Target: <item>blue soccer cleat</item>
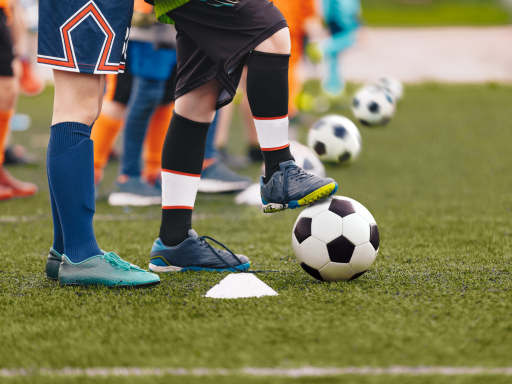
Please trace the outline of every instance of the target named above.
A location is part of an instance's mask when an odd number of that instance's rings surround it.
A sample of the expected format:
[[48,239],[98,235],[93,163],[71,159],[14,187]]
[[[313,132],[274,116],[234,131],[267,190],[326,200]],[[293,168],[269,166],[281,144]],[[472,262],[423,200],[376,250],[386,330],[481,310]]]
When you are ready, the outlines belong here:
[[331,178],[323,178],[306,173],[291,160],[279,163],[280,171],[275,172],[267,184],[264,183],[263,175],[260,182],[261,190],[260,190],[264,213],[272,213],[282,211],[289,208],[294,209],[300,207],[305,206],[318,200],[326,198],[336,193],[338,186],[336,182]]
[[62,261],[62,255],[60,254],[52,248],[51,247],[47,258],[46,267],[46,272],[47,278],[54,280],[58,280],[59,268]]
[[62,261],[59,271],[58,278],[61,285],[96,286],[101,285],[111,287],[146,287],[155,285],[160,283],[160,278],[156,275],[140,268],[123,260],[113,252],[108,252],[101,255],[95,256],[78,263],[74,263],[65,255],[62,256]]
[[[220,243],[209,237],[205,236],[199,237],[193,229],[188,231],[189,237],[180,244],[174,247],[168,247],[158,238],[153,245],[151,252],[149,269],[154,272],[173,272],[196,271],[233,272],[249,270],[250,262],[246,256],[240,255],[236,255]],[[211,246],[205,239],[209,239],[224,247],[226,251],[217,249]]]

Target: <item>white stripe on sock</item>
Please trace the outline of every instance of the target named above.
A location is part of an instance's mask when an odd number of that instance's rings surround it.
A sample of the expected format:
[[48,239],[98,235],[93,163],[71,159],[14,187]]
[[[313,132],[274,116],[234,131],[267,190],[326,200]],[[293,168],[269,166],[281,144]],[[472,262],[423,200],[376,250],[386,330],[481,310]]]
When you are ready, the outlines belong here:
[[283,148],[289,144],[288,135],[288,115],[283,117],[273,118],[262,118],[254,117],[259,143],[262,150],[269,150]]
[[189,174],[168,170],[162,170],[161,174],[162,176],[162,209],[193,209],[197,193],[199,180],[200,180],[200,175]]

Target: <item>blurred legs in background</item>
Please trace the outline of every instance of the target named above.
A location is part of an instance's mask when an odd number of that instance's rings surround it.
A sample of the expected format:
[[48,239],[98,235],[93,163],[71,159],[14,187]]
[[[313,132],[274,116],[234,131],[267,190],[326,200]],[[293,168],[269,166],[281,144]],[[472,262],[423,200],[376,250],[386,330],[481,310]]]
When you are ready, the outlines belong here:
[[13,41],[16,36],[15,32],[17,23],[16,22],[18,4],[14,2],[10,7],[0,8],[0,118],[0,201],[16,197],[26,197],[34,195],[37,191],[37,185],[20,181],[11,176],[4,166],[5,156],[5,149],[9,132],[11,119],[14,113],[15,106],[19,90],[19,60],[15,59],[13,52]]

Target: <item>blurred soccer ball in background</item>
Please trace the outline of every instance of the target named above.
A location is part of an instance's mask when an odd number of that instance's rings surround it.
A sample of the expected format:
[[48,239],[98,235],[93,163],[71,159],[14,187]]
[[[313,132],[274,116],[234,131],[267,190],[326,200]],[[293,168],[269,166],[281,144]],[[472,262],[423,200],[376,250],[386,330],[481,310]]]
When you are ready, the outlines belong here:
[[375,85],[379,86],[391,94],[391,95],[397,104],[402,98],[403,96],[403,86],[400,81],[394,78],[388,77],[381,77],[376,81]]
[[334,196],[310,205],[303,210],[296,220],[292,233],[292,244],[297,260],[303,269],[314,278],[323,281],[346,280],[353,280],[365,273],[370,267],[376,258],[379,247],[379,231],[375,220],[369,211],[360,203],[347,197]]
[[355,124],[349,119],[345,117],[337,115],[330,115],[322,118],[313,125],[308,134],[308,146],[319,156],[320,160],[327,162],[337,162],[344,163],[352,161],[356,159],[360,153],[362,148],[362,141],[360,133]]
[[391,94],[379,86],[373,85],[368,85],[358,91],[353,98],[352,103],[352,110],[355,116],[362,124],[367,126],[386,125],[391,119],[395,111],[395,102]]
[[296,141],[290,141],[290,150],[292,154],[295,159],[296,164],[305,171],[310,174],[322,177],[326,177],[325,167],[324,166],[316,154],[311,149],[304,145]]

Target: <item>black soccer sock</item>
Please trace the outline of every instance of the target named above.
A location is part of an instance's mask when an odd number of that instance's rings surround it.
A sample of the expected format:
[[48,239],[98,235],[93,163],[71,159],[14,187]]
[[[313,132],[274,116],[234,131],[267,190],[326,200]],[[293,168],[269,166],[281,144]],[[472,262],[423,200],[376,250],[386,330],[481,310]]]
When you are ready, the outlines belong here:
[[164,143],[162,154],[162,218],[159,237],[166,246],[176,246],[186,239],[192,224],[192,213],[197,193],[197,189],[203,164],[207,135],[210,124],[191,121],[174,112],[170,124]]
[[248,67],[247,80],[247,96],[254,119],[265,164],[265,183],[269,180],[275,172],[279,170],[279,163],[288,160],[294,160],[289,148],[288,133],[288,71],[290,54],[273,54],[253,51],[250,55],[247,63]]

